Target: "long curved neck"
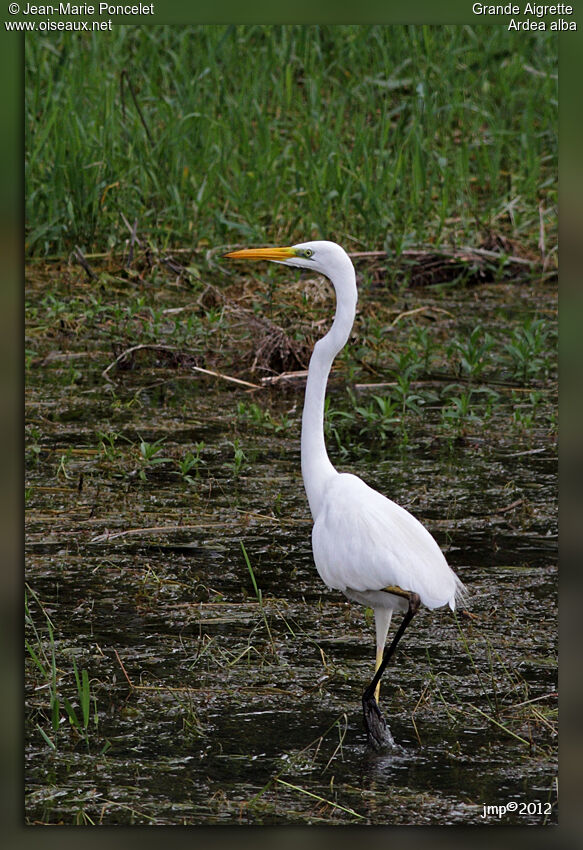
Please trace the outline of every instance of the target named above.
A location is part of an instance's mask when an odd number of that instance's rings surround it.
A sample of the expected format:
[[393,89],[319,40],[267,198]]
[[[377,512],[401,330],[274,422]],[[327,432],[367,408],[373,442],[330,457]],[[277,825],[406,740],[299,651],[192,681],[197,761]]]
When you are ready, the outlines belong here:
[[354,271],[352,267],[343,277],[342,283],[333,281],[336,290],[337,306],[333,324],[328,333],[316,343],[310,360],[302,420],[301,447],[301,462],[304,484],[312,515],[315,520],[321,505],[326,485],[331,478],[338,474],[329,459],[326,449],[324,437],[324,415],[326,386],[333,360],[347,342],[355,317],[357,294]]

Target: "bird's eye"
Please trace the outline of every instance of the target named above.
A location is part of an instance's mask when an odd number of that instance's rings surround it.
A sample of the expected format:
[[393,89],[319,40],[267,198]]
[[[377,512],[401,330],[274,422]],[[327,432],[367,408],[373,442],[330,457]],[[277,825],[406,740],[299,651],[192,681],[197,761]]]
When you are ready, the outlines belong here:
[[313,250],[311,249],[305,249],[303,253],[306,258],[310,258],[313,254]]

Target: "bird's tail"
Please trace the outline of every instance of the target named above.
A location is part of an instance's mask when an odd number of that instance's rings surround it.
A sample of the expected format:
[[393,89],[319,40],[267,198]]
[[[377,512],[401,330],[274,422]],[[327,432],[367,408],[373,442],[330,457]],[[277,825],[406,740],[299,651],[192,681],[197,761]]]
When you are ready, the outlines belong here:
[[452,611],[455,610],[457,604],[464,607],[468,604],[470,597],[470,593],[467,588],[460,579],[455,575],[455,588],[454,595],[450,601],[449,605]]

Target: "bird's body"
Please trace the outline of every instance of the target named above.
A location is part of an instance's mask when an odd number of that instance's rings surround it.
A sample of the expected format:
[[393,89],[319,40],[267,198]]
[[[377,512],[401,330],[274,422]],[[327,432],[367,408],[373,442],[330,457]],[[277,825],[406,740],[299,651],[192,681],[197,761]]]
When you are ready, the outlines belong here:
[[[406,626],[415,613],[420,601],[430,609],[448,605],[453,610],[464,588],[431,535],[413,515],[372,488],[355,475],[337,472],[328,458],[324,438],[324,406],[327,380],[333,360],[347,342],[355,317],[357,291],[354,267],[346,252],[334,242],[314,241],[283,248],[241,250],[226,255],[235,258],[262,259],[316,270],[330,279],[336,291],[336,313],[330,331],[316,343],[310,362],[302,422],[301,451],[302,473],[313,520],[312,544],[314,559],[319,575],[328,587],[342,591],[348,598],[373,608],[375,614],[377,657],[375,677],[363,695],[365,721],[371,742],[376,746],[383,744],[384,722],[377,706],[380,677]],[[405,611],[405,618],[390,647],[383,651],[393,611]]]
[[[343,591],[347,596],[380,591],[389,586],[405,588],[418,594],[422,603],[432,609],[447,605],[454,609],[459,582],[431,534],[413,515],[372,488],[355,475],[340,472],[328,484],[318,513],[314,518],[312,537],[314,560],[321,578],[329,587]],[[394,602],[388,601],[386,607],[402,608],[403,597],[396,597]]]

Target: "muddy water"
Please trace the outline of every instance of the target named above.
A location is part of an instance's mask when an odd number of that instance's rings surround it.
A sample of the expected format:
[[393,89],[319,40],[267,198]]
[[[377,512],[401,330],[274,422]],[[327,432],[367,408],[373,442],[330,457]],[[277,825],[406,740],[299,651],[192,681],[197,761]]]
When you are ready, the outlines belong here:
[[[360,693],[373,673],[374,635],[371,615],[321,584],[311,559],[309,516],[300,478],[298,445],[303,385],[301,381],[255,392],[221,380],[150,362],[105,380],[100,373],[113,360],[105,326],[88,338],[66,326],[40,339],[38,316],[30,330],[34,357],[27,379],[27,637],[40,663],[27,654],[26,765],[28,823],[179,824],[396,824],[553,823],[557,821],[556,510],[556,446],[547,422],[555,400],[552,376],[535,387],[542,394],[537,423],[525,430],[510,429],[510,393],[502,393],[487,428],[476,424],[457,440],[435,439],[435,416],[420,417],[411,424],[406,443],[396,438],[376,446],[349,445],[333,459],[415,512],[427,524],[469,590],[471,618],[442,611],[421,611],[403,640],[395,664],[385,677],[381,699],[397,747],[380,755],[367,749],[360,713]],[[481,294],[479,308],[517,324],[529,308],[522,292],[492,287]],[[276,430],[237,414],[237,404],[253,400],[285,427]],[[464,316],[477,309],[475,292],[439,295],[441,306]],[[89,676],[90,708],[85,730],[74,665]],[[147,464],[139,444],[160,441],[159,462]],[[199,462],[183,475],[177,466],[201,442]],[[538,308],[553,315],[554,294],[541,288]],[[341,404],[347,375],[332,386],[333,403]],[[81,722],[71,724],[65,698]],[[485,815],[485,806],[507,807]]]

